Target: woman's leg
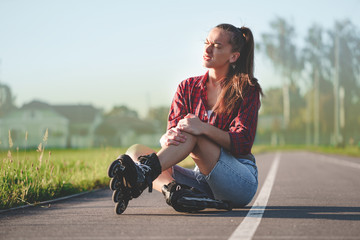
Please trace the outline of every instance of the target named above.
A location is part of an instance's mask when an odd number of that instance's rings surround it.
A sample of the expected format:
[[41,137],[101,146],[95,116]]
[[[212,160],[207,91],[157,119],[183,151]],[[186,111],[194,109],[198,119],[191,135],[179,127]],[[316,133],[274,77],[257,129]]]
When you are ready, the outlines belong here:
[[190,154],[193,159],[199,168],[200,172],[205,175],[209,174],[216,164],[219,158],[220,154],[220,146],[219,146],[207,138],[203,136],[197,136],[186,133],[182,133],[186,136],[186,141],[176,146],[172,145],[163,148],[157,153],[162,169],[165,170],[175,165],[184,159]]
[[[154,150],[146,146],[140,144],[136,144],[134,145],[133,145],[127,150],[125,154],[129,155],[134,161],[137,161],[138,157],[142,156],[143,155],[147,155],[155,152]],[[153,188],[160,192],[163,185],[167,185],[175,179],[172,177],[172,169],[170,168],[161,173],[153,182]]]
[[[172,145],[162,148],[157,154],[163,171],[157,179],[153,182],[153,186],[155,190],[161,191],[162,186],[169,183],[174,180],[172,176],[172,172],[171,167],[175,165],[184,159],[190,154],[199,168],[200,172],[206,175],[208,175],[214,167],[219,159],[220,153],[220,147],[216,144],[211,141],[207,138],[202,136],[195,136],[187,133],[183,133],[187,137],[185,142],[180,144],[176,146]],[[127,150],[126,154],[130,156],[133,160],[137,161],[138,157],[142,155],[150,154],[155,152],[154,150],[148,147],[142,145],[134,145]]]

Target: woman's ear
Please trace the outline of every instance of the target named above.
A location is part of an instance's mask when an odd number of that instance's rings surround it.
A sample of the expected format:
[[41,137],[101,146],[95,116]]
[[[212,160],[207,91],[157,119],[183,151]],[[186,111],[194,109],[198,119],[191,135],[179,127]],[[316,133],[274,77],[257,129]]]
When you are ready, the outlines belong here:
[[230,61],[228,62],[232,63],[236,62],[239,57],[240,57],[240,53],[239,52],[236,52],[232,53],[232,54],[230,58]]

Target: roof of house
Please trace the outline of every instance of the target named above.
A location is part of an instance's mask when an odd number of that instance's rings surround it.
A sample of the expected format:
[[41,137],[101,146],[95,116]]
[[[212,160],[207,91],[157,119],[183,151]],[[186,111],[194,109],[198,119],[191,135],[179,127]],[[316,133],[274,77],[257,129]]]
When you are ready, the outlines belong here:
[[50,105],[46,103],[36,100],[35,100],[31,102],[23,105],[21,109],[51,109],[55,111],[65,117],[69,120],[71,124],[84,123],[93,123],[95,119],[101,112],[101,110],[96,108],[91,105],[79,105],[81,104],[75,105]]
[[28,103],[23,105],[20,109],[51,109],[52,107],[48,104],[41,101],[35,100],[32,101]]
[[71,123],[92,123],[101,111],[101,110],[97,109],[91,105],[57,105],[53,106],[55,110],[69,119]]

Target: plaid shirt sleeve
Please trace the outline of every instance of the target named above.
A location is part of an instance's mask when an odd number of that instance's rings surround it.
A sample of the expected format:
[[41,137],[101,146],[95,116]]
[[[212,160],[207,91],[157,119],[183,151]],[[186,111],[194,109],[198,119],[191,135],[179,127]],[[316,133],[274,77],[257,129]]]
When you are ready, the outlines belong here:
[[178,87],[174,97],[173,98],[168,118],[168,124],[167,129],[170,129],[177,126],[178,122],[187,115],[188,112],[187,107],[188,109],[188,105],[186,102],[186,90],[187,88],[185,80],[184,82],[180,83]]
[[[228,132],[231,142],[230,152],[235,156],[246,155],[250,153],[255,138],[258,116],[258,112],[260,105],[260,99],[259,91],[253,87],[250,87],[248,92],[241,103],[236,113],[231,116],[213,114],[209,123]],[[178,87],[172,102],[168,118],[168,123],[167,130],[177,126],[178,122],[189,113],[192,113],[196,115],[203,121],[207,121],[205,104],[206,100],[206,91],[203,91],[204,79],[206,79],[207,75],[198,77],[190,78],[180,83]]]
[[231,141],[231,147],[230,151],[234,156],[245,155],[251,153],[251,149],[254,141],[256,132],[258,116],[258,111],[260,107],[259,91],[252,87],[250,87],[248,94],[244,98],[238,111],[237,115],[230,124],[229,129],[229,133]]

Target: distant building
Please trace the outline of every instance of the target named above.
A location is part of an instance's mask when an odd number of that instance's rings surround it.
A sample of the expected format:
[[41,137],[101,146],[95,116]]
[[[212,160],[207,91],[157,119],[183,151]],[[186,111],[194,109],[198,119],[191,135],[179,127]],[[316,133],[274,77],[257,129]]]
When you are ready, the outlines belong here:
[[90,147],[94,146],[95,140],[95,131],[97,127],[101,124],[102,120],[102,111],[93,107],[92,105],[58,105],[53,108],[63,116],[65,116],[69,121],[69,133],[70,133],[68,138],[67,147],[78,148],[83,148]]
[[96,128],[102,121],[102,114],[101,110],[97,109],[90,105],[51,105],[38,101],[33,101],[18,109],[13,111],[0,118],[0,148],[9,148],[9,130],[10,130],[13,146],[21,148],[30,148],[38,146],[43,140],[44,134],[48,128],[48,137],[45,145],[50,148],[63,148],[67,147],[78,148],[92,147],[95,139],[94,132]]

